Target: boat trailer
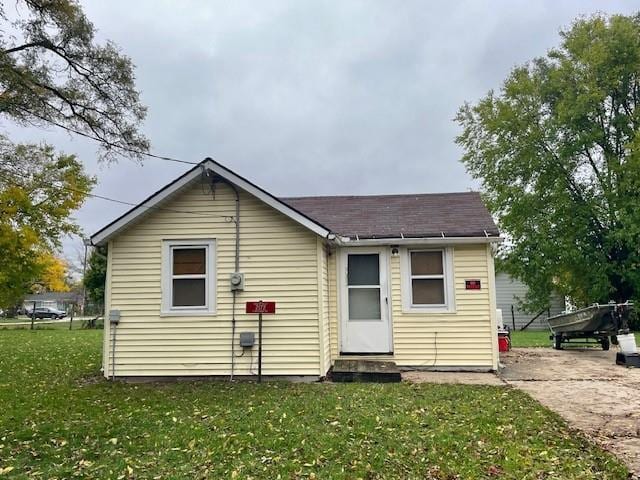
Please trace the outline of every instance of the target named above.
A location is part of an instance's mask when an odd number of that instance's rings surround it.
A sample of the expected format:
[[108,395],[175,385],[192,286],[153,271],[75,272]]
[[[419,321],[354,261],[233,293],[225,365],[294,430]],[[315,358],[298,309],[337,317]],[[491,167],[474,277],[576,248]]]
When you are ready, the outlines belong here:
[[617,335],[629,334],[629,319],[634,307],[632,302],[619,303],[611,302],[607,304],[594,304],[588,307],[570,312],[566,312],[549,318],[547,320],[551,333],[550,338],[553,342],[553,347],[558,350],[562,349],[564,344],[574,343],[587,344],[599,343],[603,350],[609,350],[611,343],[618,345]]

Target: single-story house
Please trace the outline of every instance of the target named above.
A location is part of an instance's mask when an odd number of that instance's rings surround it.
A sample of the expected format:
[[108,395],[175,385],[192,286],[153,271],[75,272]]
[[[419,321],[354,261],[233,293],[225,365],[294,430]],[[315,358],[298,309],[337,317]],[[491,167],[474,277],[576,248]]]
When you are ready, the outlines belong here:
[[520,305],[520,300],[525,299],[528,289],[526,284],[504,272],[497,272],[496,277],[496,296],[497,308],[502,311],[503,324],[508,327],[516,330],[524,328],[531,330],[544,330],[548,329],[547,318],[561,313],[565,310],[565,298],[555,291],[549,299],[549,308],[543,311],[531,313],[522,309]]
[[263,341],[263,374],[273,376],[324,377],[336,359],[350,357],[393,360],[401,368],[495,370],[498,365],[493,243],[500,241],[499,232],[477,193],[278,198],[210,158],[205,160],[90,237],[94,245],[108,245],[103,368],[105,377],[242,376],[256,374],[257,346],[240,348],[240,333],[258,332],[257,315],[245,313],[245,301],[276,301],[276,314],[264,316]]
[[29,311],[33,309],[35,303],[35,308],[49,307],[64,311],[69,311],[75,305],[82,303],[81,300],[82,296],[76,292],[44,292],[25,296],[23,303],[23,309]]

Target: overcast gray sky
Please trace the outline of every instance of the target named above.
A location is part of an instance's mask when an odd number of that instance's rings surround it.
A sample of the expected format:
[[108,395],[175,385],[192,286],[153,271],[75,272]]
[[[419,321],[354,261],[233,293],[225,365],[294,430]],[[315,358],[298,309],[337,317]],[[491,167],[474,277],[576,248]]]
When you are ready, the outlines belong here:
[[[81,0],[87,14],[99,31],[99,38],[115,41],[137,66],[137,84],[149,112],[143,128],[152,143],[152,152],[193,161],[210,156],[276,195],[357,194],[461,191],[478,188],[459,162],[461,152],[453,141],[459,129],[452,119],[463,101],[475,101],[492,88],[498,88],[512,67],[542,54],[559,43],[558,29],[568,26],[575,17],[600,11],[629,14],[640,8],[635,1],[516,1],[512,0],[426,1],[229,1]],[[187,166],[149,159],[140,165],[124,160],[114,165],[97,165],[95,144],[60,132],[11,128],[12,136],[25,140],[46,140],[65,152],[76,153],[99,178],[95,193],[136,203],[186,170]],[[94,198],[75,215],[87,234],[93,233],[128,208]],[[82,243],[77,239],[65,242],[67,253]]]

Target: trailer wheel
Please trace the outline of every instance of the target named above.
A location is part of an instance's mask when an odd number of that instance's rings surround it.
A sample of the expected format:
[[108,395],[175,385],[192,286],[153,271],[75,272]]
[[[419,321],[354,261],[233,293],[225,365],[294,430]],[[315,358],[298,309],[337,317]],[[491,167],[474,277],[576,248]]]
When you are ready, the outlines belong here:
[[555,335],[554,338],[554,349],[558,350],[562,350],[563,349],[562,340],[562,335]]
[[602,350],[604,351],[608,351],[610,347],[610,342],[609,338],[605,337],[606,338],[603,338],[601,342]]

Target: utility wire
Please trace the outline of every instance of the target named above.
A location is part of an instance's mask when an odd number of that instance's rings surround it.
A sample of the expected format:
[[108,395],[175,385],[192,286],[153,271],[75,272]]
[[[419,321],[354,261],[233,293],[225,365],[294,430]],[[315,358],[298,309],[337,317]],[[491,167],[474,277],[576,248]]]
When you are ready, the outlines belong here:
[[[191,165],[199,165],[199,163],[151,153],[116,144],[109,141],[62,124],[53,120],[41,116],[33,112],[22,109],[26,114],[35,116],[41,120],[64,130],[106,145],[115,149],[155,159]],[[72,188],[71,187],[61,186],[63,189],[86,195],[90,197],[125,205],[150,209],[166,211],[175,213],[188,214],[200,216],[209,216],[208,214],[197,212],[176,210],[163,207],[138,205],[139,204],[92,193],[91,192]],[[25,185],[21,185],[12,178],[3,178],[25,188]]]
[[156,159],[191,165],[198,165],[198,162],[189,161],[166,156],[158,155],[128,147],[116,144],[105,139],[102,139],[97,136],[92,135],[62,124],[53,120],[44,117],[25,109],[21,109],[25,114],[34,116],[45,122],[49,123],[60,128],[70,132],[106,145],[113,148],[138,155],[145,156]]
[[163,207],[153,206],[147,206],[108,197],[87,192],[69,187],[62,186],[63,189],[74,192],[84,194],[91,197],[120,204],[149,209],[165,211],[175,213],[196,215],[199,216],[210,216],[210,214],[200,212],[177,210]]
[[[151,210],[156,210],[182,214],[187,214],[206,217],[210,217],[211,215],[206,213],[191,211],[173,209],[164,207],[139,205],[141,204],[117,199],[101,195],[91,193],[91,192],[62,185],[59,187],[65,190],[85,195],[90,197],[125,205],[139,207]],[[27,188],[27,186],[19,182],[14,178],[4,177],[0,177],[22,188]]]

